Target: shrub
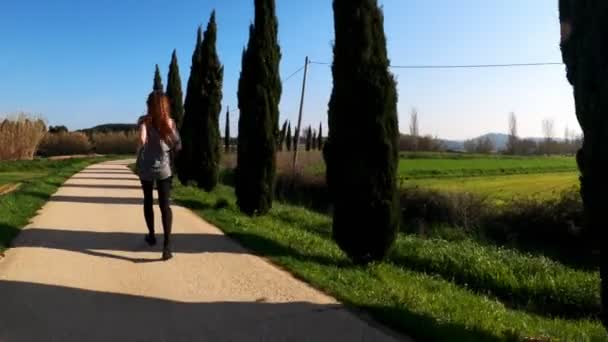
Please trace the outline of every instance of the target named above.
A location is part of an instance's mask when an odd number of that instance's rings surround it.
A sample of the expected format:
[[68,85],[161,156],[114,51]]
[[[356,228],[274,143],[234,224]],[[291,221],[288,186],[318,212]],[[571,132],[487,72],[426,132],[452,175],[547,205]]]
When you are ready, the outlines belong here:
[[48,157],[51,156],[57,156],[87,154],[91,152],[92,146],[88,137],[83,133],[76,132],[68,133],[64,132],[62,133],[48,133],[42,141],[38,150],[40,155]]
[[404,229],[409,232],[424,235],[427,233],[427,229],[432,225],[447,225],[461,228],[471,233],[482,225],[484,218],[490,216],[493,210],[487,198],[468,193],[444,192],[433,190],[414,188],[404,188],[400,190],[400,202],[402,218],[405,224]]
[[46,127],[45,123],[39,119],[34,119],[27,115],[22,113],[13,118],[0,121],[0,160],[9,160],[32,159],[40,142],[45,135]]
[[133,131],[128,133],[119,132],[111,133],[94,133],[92,136],[92,140],[94,147],[96,153],[103,154],[133,154],[137,152],[138,144],[138,136],[137,132]]

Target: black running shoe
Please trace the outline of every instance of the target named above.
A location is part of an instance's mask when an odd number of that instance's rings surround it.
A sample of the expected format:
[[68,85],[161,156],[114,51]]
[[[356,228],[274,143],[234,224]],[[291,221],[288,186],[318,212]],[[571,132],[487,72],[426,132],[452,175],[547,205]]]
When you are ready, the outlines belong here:
[[147,245],[152,246],[156,245],[157,241],[155,235],[153,234],[147,234],[145,238],[145,241],[149,244]]

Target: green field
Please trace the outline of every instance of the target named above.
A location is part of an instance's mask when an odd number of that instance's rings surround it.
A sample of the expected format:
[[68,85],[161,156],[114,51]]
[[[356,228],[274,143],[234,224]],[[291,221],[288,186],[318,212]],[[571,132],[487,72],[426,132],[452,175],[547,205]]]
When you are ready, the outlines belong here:
[[[398,167],[399,181],[400,187],[415,187],[454,192],[467,192],[489,197],[501,201],[507,201],[520,198],[548,199],[557,196],[562,192],[578,186],[578,174],[576,162],[574,156],[529,157],[494,155],[458,154],[454,153],[402,153]],[[305,170],[311,174],[322,175],[325,171],[325,166],[320,155],[307,159],[313,161],[311,165],[307,165]],[[313,154],[319,152],[307,152]]]
[[502,201],[525,198],[544,199],[554,198],[560,195],[564,191],[579,187],[578,172],[560,172],[558,173],[545,173],[518,175],[448,178],[444,178],[432,179],[432,178],[408,180],[402,181],[401,185],[404,187],[417,187],[452,192],[465,192],[472,193]]
[[459,155],[435,155],[435,159],[428,155],[416,158],[414,154],[408,157],[401,157],[399,164],[399,177],[405,180],[427,178],[445,178],[491,176],[545,173],[568,172],[575,172],[577,168],[574,157],[516,157],[498,156],[494,157],[482,156],[473,156],[463,157]]

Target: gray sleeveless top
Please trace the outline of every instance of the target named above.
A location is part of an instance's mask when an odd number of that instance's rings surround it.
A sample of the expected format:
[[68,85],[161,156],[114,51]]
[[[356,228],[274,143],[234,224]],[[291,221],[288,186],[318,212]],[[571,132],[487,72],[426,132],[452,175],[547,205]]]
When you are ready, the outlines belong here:
[[[165,141],[161,139],[159,132],[152,125],[146,125],[147,135],[147,141],[141,149],[138,160],[138,170],[140,179],[147,181],[163,180],[172,176],[171,163],[171,159],[169,153],[171,149]],[[174,134],[176,141],[179,141],[179,136],[175,131]]]

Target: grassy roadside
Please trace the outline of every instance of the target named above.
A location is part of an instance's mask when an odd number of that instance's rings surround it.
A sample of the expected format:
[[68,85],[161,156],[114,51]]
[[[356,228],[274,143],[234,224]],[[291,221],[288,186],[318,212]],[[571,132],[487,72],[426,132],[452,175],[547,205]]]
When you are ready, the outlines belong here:
[[209,195],[193,188],[176,185],[173,197],[180,204],[190,208],[251,250],[270,259],[300,278],[334,296],[349,306],[366,311],[379,321],[395,329],[420,340],[481,341],[523,340],[544,341],[607,341],[608,336],[600,323],[592,318],[570,319],[551,317],[552,311],[569,310],[571,304],[584,312],[596,306],[598,295],[597,272],[579,271],[545,259],[478,245],[473,242],[428,241],[414,237],[400,237],[388,261],[367,267],[352,266],[330,238],[330,218],[295,206],[277,204],[268,216],[252,218],[240,214],[236,208],[233,188],[221,186]]
[[[59,160],[54,161],[48,160],[22,161],[16,162],[0,162],[0,175],[9,173],[18,179],[23,185],[16,191],[0,197],[0,252],[7,248],[11,241],[45,203],[48,199],[69,177],[88,166],[99,162],[117,159],[117,157],[110,156],[105,157]],[[19,177],[15,175],[36,175],[33,177]],[[47,198],[43,198],[32,194],[45,194]]]

